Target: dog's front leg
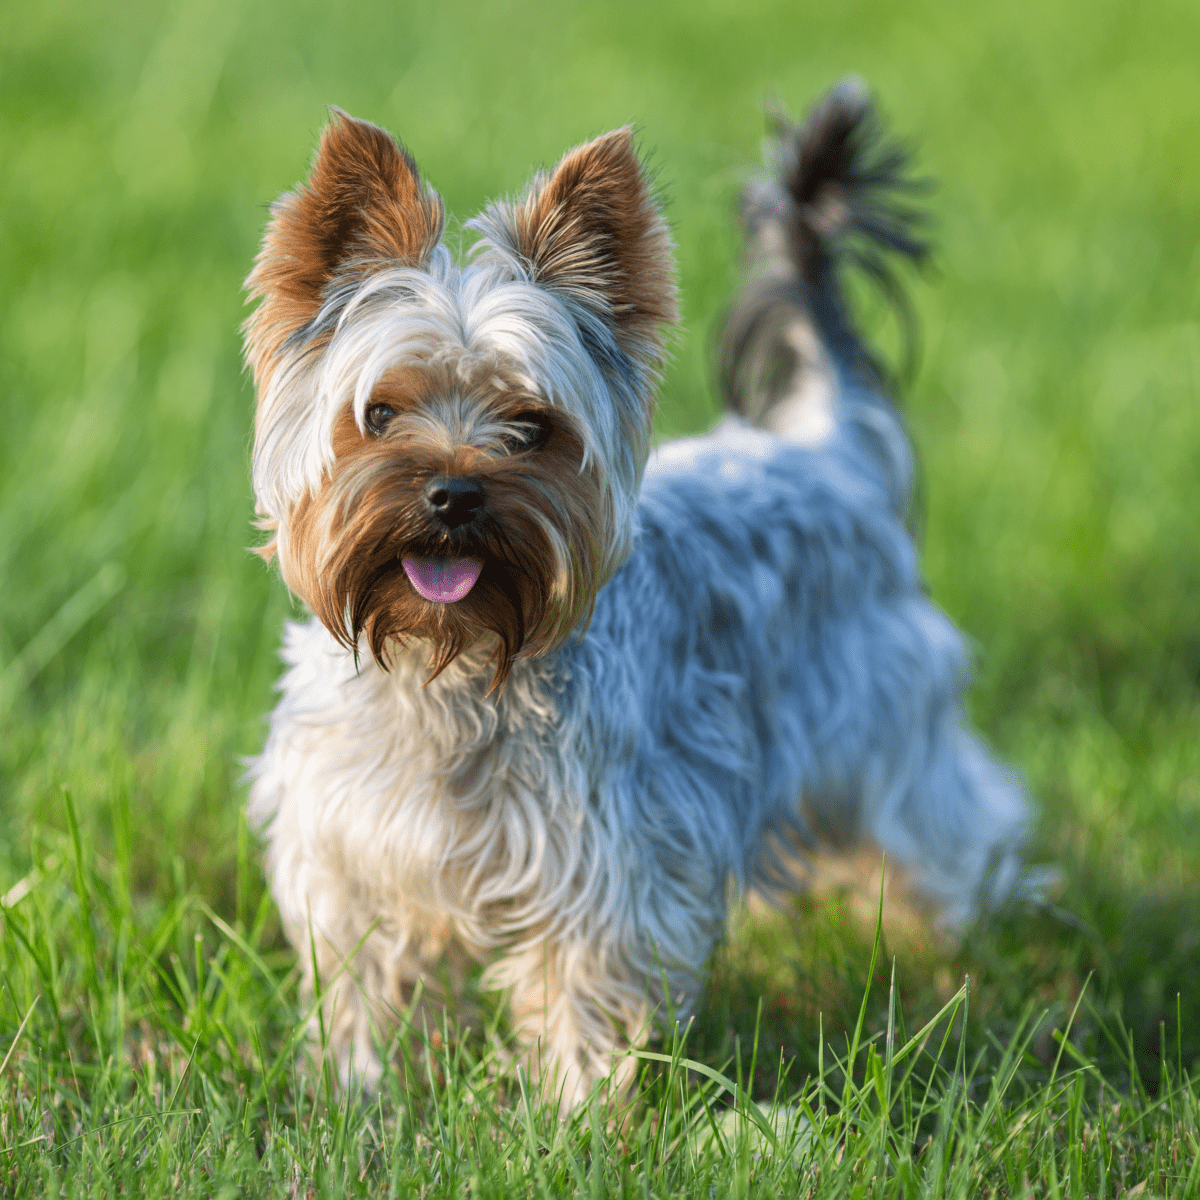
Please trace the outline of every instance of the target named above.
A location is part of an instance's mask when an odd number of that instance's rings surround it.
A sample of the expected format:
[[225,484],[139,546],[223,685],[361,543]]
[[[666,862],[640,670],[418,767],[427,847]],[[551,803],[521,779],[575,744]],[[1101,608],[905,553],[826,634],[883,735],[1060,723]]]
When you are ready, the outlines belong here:
[[508,990],[513,1028],[525,1066],[563,1114],[586,1102],[593,1090],[607,1080],[601,1097],[606,1105],[619,1100],[632,1083],[640,1066],[636,1051],[657,1029],[686,1016],[701,993],[704,965],[716,939],[717,913],[697,904],[693,910],[676,912],[676,929],[670,930],[658,913],[642,910],[610,914],[610,919],[587,928],[525,940],[487,970],[487,983]]
[[645,1038],[648,1021],[645,973],[639,979],[636,964],[625,960],[618,947],[589,941],[552,938],[541,941],[527,941],[489,968],[488,983],[506,990],[510,998],[512,1023],[526,1070],[538,1081],[546,1098],[556,1100],[563,1114],[579,1106],[603,1079],[611,1080],[610,1100],[624,1091],[637,1072],[637,1059],[628,1051]]
[[315,1052],[332,1059],[342,1086],[375,1089],[384,1070],[381,1054],[397,1028],[409,1015],[419,1033],[427,1026],[435,1031],[441,1023],[441,971],[462,975],[454,955],[448,955],[451,927],[448,919],[414,909],[398,911],[392,905],[385,913],[370,905],[359,903],[339,913],[336,921],[321,921],[322,905],[314,905],[304,928],[288,928],[289,936],[298,949],[302,972],[302,996],[310,1011],[309,1030]]

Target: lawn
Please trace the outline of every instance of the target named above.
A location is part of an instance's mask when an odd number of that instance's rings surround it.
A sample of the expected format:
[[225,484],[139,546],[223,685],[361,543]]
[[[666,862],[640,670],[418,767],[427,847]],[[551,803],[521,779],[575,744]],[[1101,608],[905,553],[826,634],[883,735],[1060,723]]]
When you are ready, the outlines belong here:
[[[0,1190],[9,1195],[983,1195],[1187,1195],[1200,1189],[1200,540],[1200,242],[1200,8],[1186,0],[843,3],[398,4],[367,0],[347,10],[273,0],[77,4],[6,4],[0,39],[0,888]],[[877,946],[870,886],[800,897],[785,912],[739,911],[693,1028],[654,1046],[639,1097],[619,1122],[597,1107],[561,1123],[495,1066],[503,1032],[409,1029],[398,1041],[410,1068],[363,1101],[339,1095],[307,1062],[294,964],[264,890],[258,849],[241,816],[243,759],[262,743],[288,594],[253,555],[248,468],[251,391],[240,364],[241,291],[272,199],[303,175],[330,103],[398,133],[460,220],[585,138],[632,120],[662,182],[678,247],[685,324],[661,395],[662,436],[703,428],[718,412],[710,370],[720,315],[738,275],[733,198],[760,153],[765,94],[798,109],[847,70],[866,77],[938,186],[930,201],[939,253],[911,291],[922,335],[903,401],[923,463],[922,538],[930,592],[972,636],[978,653],[972,713],[992,744],[1023,771],[1040,807],[1031,856],[1062,871],[1049,903],[997,913],[954,944],[885,913]],[[895,357],[898,331],[868,302],[866,318]]]

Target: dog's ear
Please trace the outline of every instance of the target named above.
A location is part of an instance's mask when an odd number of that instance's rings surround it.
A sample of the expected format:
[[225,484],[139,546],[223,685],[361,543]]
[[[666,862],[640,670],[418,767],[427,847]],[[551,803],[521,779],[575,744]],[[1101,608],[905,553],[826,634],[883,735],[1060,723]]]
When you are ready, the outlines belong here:
[[248,356],[255,362],[319,312],[327,285],[340,274],[364,273],[397,263],[419,266],[425,262],[441,236],[444,214],[440,198],[423,182],[409,152],[378,126],[352,118],[334,107],[307,183],[284,195],[274,205],[257,261],[245,284],[251,297],[262,301],[247,325]]
[[552,172],[537,175],[525,196],[513,203],[496,202],[468,225],[482,233],[483,253],[501,257],[516,272],[561,295],[603,320],[624,352],[650,366],[661,358],[665,328],[677,320],[672,242],[648,176],[635,151],[632,130],[626,126],[568,152]]

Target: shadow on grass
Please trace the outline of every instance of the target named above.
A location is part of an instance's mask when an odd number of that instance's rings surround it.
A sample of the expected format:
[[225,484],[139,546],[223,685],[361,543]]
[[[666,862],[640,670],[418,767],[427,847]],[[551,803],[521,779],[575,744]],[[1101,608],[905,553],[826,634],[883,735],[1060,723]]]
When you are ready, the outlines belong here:
[[[1024,1064],[1030,1081],[1047,1076],[1059,1052],[1054,1034],[1082,994],[1071,1045],[1109,1082],[1157,1096],[1167,1065],[1175,1076],[1200,1070],[1200,894],[1158,892],[1131,897],[1098,870],[1074,873],[1069,895],[1052,904],[1014,907],[974,926],[960,943],[941,937],[906,911],[884,920],[882,953],[876,964],[867,1011],[867,1028],[876,1034],[885,1027],[889,971],[894,957],[903,1010],[918,1017],[936,1011],[965,979],[971,980],[971,1004],[966,1036],[969,1055],[988,1055],[1009,1042],[1031,1006],[1045,1011],[1034,1023]],[[715,954],[707,994],[694,1022],[690,1050],[707,1061],[728,1061],[758,1033],[759,1064],[752,1091],[761,1099],[774,1093],[779,1062],[789,1063],[793,1084],[816,1072],[822,1051],[818,1029],[823,1029],[826,1046],[844,1050],[868,982],[873,932],[864,918],[864,896],[878,879],[878,864],[866,886],[797,896],[779,910],[753,903],[735,908],[728,936]]]

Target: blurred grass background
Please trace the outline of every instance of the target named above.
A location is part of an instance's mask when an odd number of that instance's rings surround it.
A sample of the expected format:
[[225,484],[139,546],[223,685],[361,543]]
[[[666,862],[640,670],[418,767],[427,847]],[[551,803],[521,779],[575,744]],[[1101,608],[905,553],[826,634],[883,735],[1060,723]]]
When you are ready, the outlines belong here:
[[[239,362],[240,293],[272,199],[303,176],[330,103],[398,133],[460,219],[583,139],[632,120],[665,186],[679,257],[685,326],[661,398],[663,436],[702,428],[718,410],[709,385],[714,330],[737,274],[733,200],[746,167],[760,159],[761,99],[773,92],[795,111],[848,70],[865,75],[939,187],[932,201],[939,252],[935,271],[914,289],[924,348],[905,401],[926,475],[925,563],[931,592],[979,644],[975,716],[993,743],[1025,772],[1042,808],[1034,852],[1064,868],[1056,912],[1014,913],[955,948],[901,948],[900,975],[917,1003],[969,968],[981,987],[980,1020],[1002,1026],[1031,998],[1064,1004],[1093,970],[1099,1011],[1122,1015],[1151,1078],[1162,1025],[1174,1046],[1178,992],[1187,1061],[1200,1057],[1200,528],[1200,321],[1196,301],[1200,199],[1200,10],[1191,0],[950,3],[659,2],[574,5],[361,2],[349,10],[300,1],[69,4],[5,5],[0,54],[0,889],[62,839],[62,784],[71,788],[86,842],[148,913],[187,889],[228,915],[263,885],[253,869],[237,888],[241,758],[261,744],[288,598],[279,582],[243,549],[254,541],[247,471],[252,394]],[[844,904],[804,902],[789,916],[734,936],[719,958],[706,1034],[715,1054],[731,1032],[752,1026],[759,991],[775,1040],[792,1054],[811,1048],[814,1016],[856,1006],[864,968]]]

